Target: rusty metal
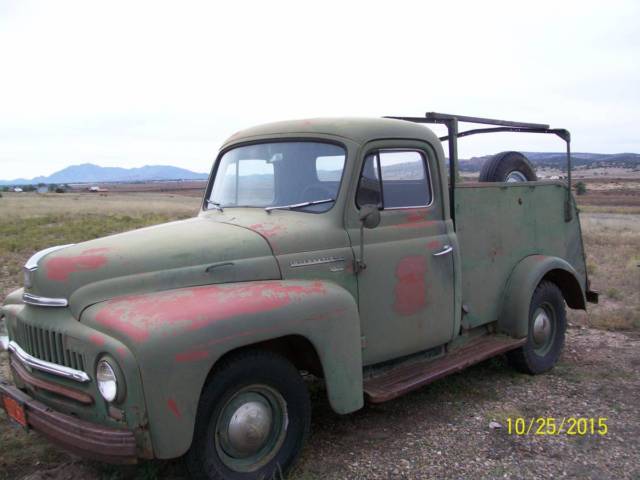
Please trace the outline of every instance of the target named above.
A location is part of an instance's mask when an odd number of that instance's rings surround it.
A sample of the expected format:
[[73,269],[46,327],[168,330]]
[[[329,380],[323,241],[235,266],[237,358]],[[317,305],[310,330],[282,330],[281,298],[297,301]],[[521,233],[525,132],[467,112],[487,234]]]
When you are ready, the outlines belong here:
[[67,387],[38,378],[35,377],[28,372],[16,358],[12,355],[10,363],[12,369],[15,376],[19,378],[23,382],[37,388],[44,390],[66,397],[83,404],[88,405],[92,405],[94,401],[90,395],[81,391]]
[[25,407],[28,425],[50,440],[64,448],[85,457],[110,463],[125,464],[137,463],[136,442],[133,432],[126,430],[106,427],[81,420],[77,418],[54,411],[8,383],[0,380],[0,395],[6,395]]
[[527,339],[514,339],[506,337],[488,336],[482,336],[436,360],[425,360],[418,362],[414,362],[394,368],[378,376],[372,377],[364,381],[364,390],[367,400],[372,403],[380,403],[393,399],[451,374],[462,370],[469,366],[510,350],[517,348],[525,343]]

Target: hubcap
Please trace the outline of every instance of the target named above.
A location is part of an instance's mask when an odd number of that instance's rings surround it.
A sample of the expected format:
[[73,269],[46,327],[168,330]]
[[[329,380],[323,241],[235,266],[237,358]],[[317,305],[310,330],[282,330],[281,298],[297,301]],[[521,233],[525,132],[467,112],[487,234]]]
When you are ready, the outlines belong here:
[[222,409],[216,421],[214,442],[219,459],[230,469],[237,472],[249,472],[257,470],[269,462],[278,452],[286,436],[288,424],[287,405],[281,394],[272,388],[265,385],[251,385],[238,391],[230,398]]
[[265,443],[272,426],[272,417],[271,410],[265,405],[256,401],[251,401],[241,405],[232,416],[228,429],[228,436],[229,442],[232,448],[241,454],[246,455],[250,455],[255,453],[263,447]]
[[532,329],[532,337],[534,345],[534,349],[538,354],[543,355],[547,352],[553,342],[554,330],[554,319],[553,314],[549,309],[551,307],[540,306],[534,313]]
[[521,182],[525,182],[528,180],[527,179],[524,173],[520,172],[521,171],[514,170],[509,173],[506,178],[506,182],[508,183]]

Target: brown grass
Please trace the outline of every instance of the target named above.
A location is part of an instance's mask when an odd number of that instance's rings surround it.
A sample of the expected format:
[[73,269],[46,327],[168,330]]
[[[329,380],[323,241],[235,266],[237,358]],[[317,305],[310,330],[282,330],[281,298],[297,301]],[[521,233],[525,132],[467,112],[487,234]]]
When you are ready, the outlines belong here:
[[155,193],[98,194],[16,194],[6,193],[0,200],[0,284],[0,295],[5,294],[20,284],[20,278],[22,267],[31,254],[48,246],[80,242],[111,234],[178,219],[192,217],[197,213],[200,200],[196,197]]
[[595,327],[613,330],[623,330],[640,328],[640,214],[605,213],[581,214],[584,244],[587,255],[587,265],[593,289],[600,291],[600,305],[590,306],[588,315],[572,312],[571,318],[578,322],[584,322]]
[[[157,193],[111,193],[104,196],[93,194],[4,194],[0,201],[0,294],[19,286],[21,266],[34,251],[50,244],[78,241],[140,226],[195,215],[200,202],[199,198]],[[495,383],[502,380],[504,388],[518,389],[520,378],[511,373],[493,374],[488,380],[485,373],[478,375],[479,366],[475,371],[451,378],[429,390],[379,408],[371,408],[347,419],[333,415],[324,403],[314,406],[318,433],[293,478],[324,478],[324,473],[317,475],[306,472],[306,465],[320,468],[313,463],[319,449],[351,441],[346,450],[367,448],[367,431],[382,435],[405,420],[405,429],[412,428],[417,416],[435,402],[433,418],[423,419],[424,428],[415,437],[429,439],[428,433],[439,421],[444,431],[435,440],[442,451],[468,451],[460,447],[469,436],[452,437],[453,445],[442,444],[453,428],[463,428],[476,418],[505,420],[502,411],[515,415],[531,405],[528,386],[521,395],[521,404],[503,403],[504,395],[495,396]],[[640,327],[640,236],[640,211],[621,211],[619,207],[587,207],[581,217],[588,265],[593,287],[601,292],[601,304],[590,307],[588,314],[571,312],[571,322],[609,330],[628,330]],[[16,478],[33,472],[46,471],[40,478],[181,478],[185,473],[179,463],[147,463],[130,470],[77,460],[53,447],[41,437],[10,427],[5,415],[0,410],[0,478]],[[501,402],[499,408],[493,405],[486,414],[468,415],[484,402]],[[321,462],[329,473],[344,470],[351,460],[336,464]],[[566,359],[586,351],[593,355],[598,349],[588,350],[573,345],[565,354]],[[391,440],[385,440],[383,451],[389,451],[395,455],[406,455],[396,447],[395,454]],[[358,423],[352,430],[359,434],[334,434],[334,430]],[[0,354],[0,374],[8,375],[6,354]],[[559,367],[557,377],[541,376],[539,382],[563,378]],[[414,414],[405,415],[401,412],[417,404]],[[565,415],[565,406],[572,403],[565,401],[556,413]],[[594,330],[585,330],[603,335],[622,335]],[[446,403],[438,404],[438,395],[445,397]],[[462,405],[459,417],[453,405]],[[602,395],[589,399],[589,404],[596,402]],[[472,396],[469,404],[469,392],[486,393]],[[469,461],[456,458],[463,465],[469,465]],[[441,420],[444,411],[450,420]],[[580,387],[577,393],[589,391]]]

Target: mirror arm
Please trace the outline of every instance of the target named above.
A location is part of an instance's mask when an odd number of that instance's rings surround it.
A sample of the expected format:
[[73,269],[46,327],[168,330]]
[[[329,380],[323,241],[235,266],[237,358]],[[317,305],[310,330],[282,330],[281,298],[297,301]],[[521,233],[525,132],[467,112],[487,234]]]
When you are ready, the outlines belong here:
[[360,252],[359,259],[356,259],[354,269],[355,273],[357,274],[366,269],[366,265],[364,261],[364,222],[361,222],[360,229]]

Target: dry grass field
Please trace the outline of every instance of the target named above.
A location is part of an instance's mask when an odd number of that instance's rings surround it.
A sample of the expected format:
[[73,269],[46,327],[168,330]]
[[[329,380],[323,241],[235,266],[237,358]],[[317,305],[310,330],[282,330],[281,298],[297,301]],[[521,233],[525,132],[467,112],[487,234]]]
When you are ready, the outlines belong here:
[[[558,368],[537,378],[515,373],[500,359],[491,360],[398,400],[378,406],[369,406],[354,415],[342,417],[332,413],[319,387],[314,389],[313,434],[292,479],[396,478],[640,478],[640,404],[640,243],[640,187],[614,194],[603,193],[597,188],[589,188],[587,195],[579,197],[588,268],[594,288],[601,292],[601,304],[591,307],[588,314],[571,312],[566,350]],[[33,252],[51,245],[69,243],[194,215],[201,199],[192,192],[176,193],[110,191],[106,194],[4,194],[0,201],[0,294],[6,294],[21,284],[21,267]],[[83,460],[54,448],[38,436],[12,427],[0,410],[0,479],[18,478],[39,479],[103,478],[114,479],[187,478],[180,462],[150,462],[134,467],[113,467]],[[611,430],[607,436],[516,437],[501,429],[489,429],[489,421],[505,423],[507,416],[607,416]],[[0,375],[8,375],[6,352],[0,355]],[[615,196],[616,205],[600,200]]]

